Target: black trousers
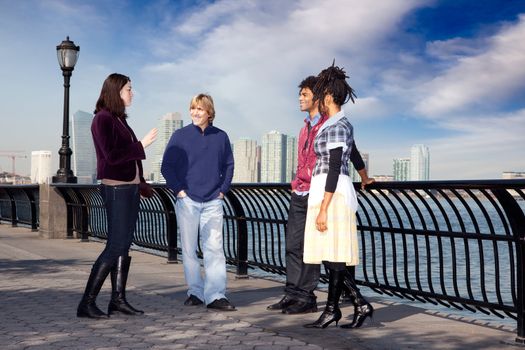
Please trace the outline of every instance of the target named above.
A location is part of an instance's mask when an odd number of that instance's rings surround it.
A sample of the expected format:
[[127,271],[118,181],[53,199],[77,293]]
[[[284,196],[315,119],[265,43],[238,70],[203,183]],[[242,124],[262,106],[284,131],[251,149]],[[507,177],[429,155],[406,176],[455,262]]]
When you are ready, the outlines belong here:
[[308,196],[302,196],[292,193],[289,211],[285,242],[286,240],[286,283],[285,292],[289,297],[299,301],[312,302],[316,302],[316,297],[313,292],[317,286],[320,275],[320,264],[304,264],[303,260],[304,244],[304,237],[308,200]]
[[136,222],[138,217],[140,198],[138,185],[132,184],[125,184],[127,185],[109,186],[101,185],[101,194],[106,208],[107,216],[107,239],[105,248],[99,256],[94,265],[104,262],[110,264],[116,262],[119,256],[128,256],[128,252],[133,240]]

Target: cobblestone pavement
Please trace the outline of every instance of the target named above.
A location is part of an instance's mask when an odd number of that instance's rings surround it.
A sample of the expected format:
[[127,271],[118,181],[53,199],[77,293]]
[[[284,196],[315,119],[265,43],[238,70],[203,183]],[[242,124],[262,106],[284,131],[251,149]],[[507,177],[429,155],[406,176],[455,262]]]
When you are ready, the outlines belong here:
[[[236,279],[229,273],[229,297],[238,307],[238,312],[216,312],[201,306],[186,307],[182,305],[186,296],[181,264],[166,264],[164,258],[138,252],[132,252],[133,261],[128,290],[128,301],[138,308],[146,311],[141,317],[113,316],[107,320],[94,320],[77,318],[75,313],[92,263],[102,248],[100,243],[82,243],[77,240],[43,239],[26,229],[0,225],[0,350],[45,349],[252,349],[302,349],[472,349],[501,349],[511,345],[516,331],[452,319],[444,315],[431,315],[418,308],[376,303],[376,320],[362,329],[350,331],[331,326],[324,330],[306,330],[301,325],[316,319],[318,314],[292,316],[266,311],[265,306],[279,299],[283,286],[276,282],[257,278]],[[96,301],[103,310],[109,301],[109,280]],[[347,306],[343,308],[344,317],[351,317],[351,308]],[[325,293],[320,292],[320,309],[324,305]]]

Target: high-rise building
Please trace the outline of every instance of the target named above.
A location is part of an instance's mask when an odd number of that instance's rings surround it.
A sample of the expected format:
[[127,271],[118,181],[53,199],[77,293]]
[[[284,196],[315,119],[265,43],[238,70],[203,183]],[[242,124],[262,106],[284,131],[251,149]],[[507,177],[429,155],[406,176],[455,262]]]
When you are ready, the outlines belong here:
[[52,175],[51,165],[52,151],[31,151],[31,183],[36,183],[41,184],[50,183],[50,179]]
[[502,179],[524,179],[525,177],[525,171],[521,172],[520,172],[504,171],[506,172],[502,172]]
[[287,155],[286,150],[287,143],[286,136],[277,131],[271,131],[263,136],[261,150],[261,182],[266,183],[281,183],[286,181],[286,159]]
[[411,161],[410,158],[394,158],[393,161],[393,177],[394,181],[409,181],[411,177],[410,166]]
[[258,182],[258,173],[257,142],[254,140],[242,138],[234,142],[233,147],[233,152],[235,164],[233,180],[234,183],[254,183]]
[[[361,178],[359,174],[355,168],[350,160],[349,161],[349,167],[351,180],[354,182],[361,182]],[[368,153],[360,152],[360,154],[362,158],[365,165],[365,169],[367,170],[367,174],[369,174],[369,155]]]
[[71,121],[72,131],[72,167],[73,173],[77,178],[77,182],[80,184],[92,184],[96,182],[96,155],[91,132],[91,126],[94,115],[80,110],[74,113]]
[[297,139],[292,136],[286,136],[286,163],[285,182],[291,182],[295,177],[296,172],[297,168]]
[[259,144],[256,148],[256,152],[257,170],[257,181],[255,182],[261,182],[261,152],[262,148]]
[[394,181],[394,179],[392,175],[385,175],[379,174],[381,175],[373,175],[373,179],[374,178],[376,182],[389,182]]
[[412,146],[411,150],[410,163],[410,180],[415,181],[426,181],[430,179],[430,161],[429,148],[422,144],[417,144]]
[[152,181],[156,183],[164,183],[166,182],[164,178],[161,173],[161,167],[163,155],[166,147],[174,131],[183,127],[183,122],[181,118],[181,114],[177,112],[172,113],[168,113],[161,117],[159,121],[158,128],[158,134],[156,142],[156,150],[154,158],[152,162]]

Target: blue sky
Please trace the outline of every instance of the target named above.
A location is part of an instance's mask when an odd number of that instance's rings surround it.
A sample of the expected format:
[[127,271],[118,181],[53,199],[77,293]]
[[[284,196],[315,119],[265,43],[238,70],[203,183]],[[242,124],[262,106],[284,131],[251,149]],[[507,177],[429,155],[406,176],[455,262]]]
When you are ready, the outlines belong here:
[[[392,174],[392,158],[407,157],[413,144],[424,143],[431,149],[431,179],[480,179],[501,178],[501,171],[525,171],[525,1],[501,0],[470,1],[402,0],[320,0],[286,1],[277,0],[159,1],[0,0],[0,93],[1,111],[0,150],[52,150],[57,163],[62,128],[63,80],[56,58],[56,46],[68,35],[80,48],[80,56],[71,80],[70,111],[93,111],[104,78],[114,71],[131,76],[136,97],[129,111],[129,122],[140,137],[157,124],[160,117],[168,112],[181,112],[188,124],[188,104],[192,96],[200,92],[210,93],[215,99],[217,114],[215,124],[229,133],[232,142],[244,136],[260,140],[263,134],[273,129],[296,136],[305,116],[298,111],[297,85],[306,76],[317,73],[336,59],[337,64],[346,68],[358,97],[355,105],[346,105],[345,109],[354,127],[355,137],[360,150],[370,153],[370,174]],[[30,159],[18,159],[17,171],[27,174],[30,170]],[[0,170],[11,171],[10,159],[1,157]]]

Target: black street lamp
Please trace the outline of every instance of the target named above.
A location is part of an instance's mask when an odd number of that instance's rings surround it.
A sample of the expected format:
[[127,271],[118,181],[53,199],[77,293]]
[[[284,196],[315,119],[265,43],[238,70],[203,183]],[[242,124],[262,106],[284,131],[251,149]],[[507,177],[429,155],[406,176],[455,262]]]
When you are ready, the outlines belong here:
[[69,95],[70,79],[79,55],[79,46],[75,46],[74,42],[70,41],[68,36],[61,44],[57,46],[57,56],[64,78],[64,103],[63,122],[62,145],[59,151],[59,168],[56,175],[52,179],[52,183],[77,183],[77,179],[74,175],[71,169],[71,159],[72,151],[69,145]]

